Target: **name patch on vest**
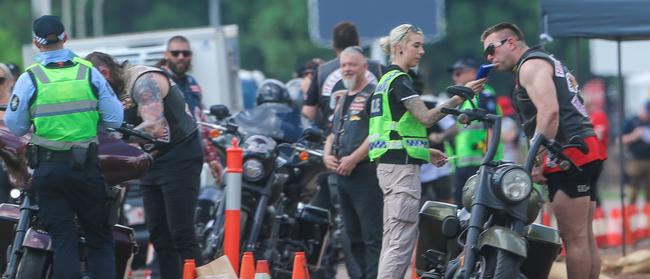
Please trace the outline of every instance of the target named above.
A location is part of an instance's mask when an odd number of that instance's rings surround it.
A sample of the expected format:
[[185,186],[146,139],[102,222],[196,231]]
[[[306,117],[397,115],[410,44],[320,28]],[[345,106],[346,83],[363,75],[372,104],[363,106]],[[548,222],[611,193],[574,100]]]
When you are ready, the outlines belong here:
[[382,95],[380,94],[373,94],[371,101],[371,108],[370,117],[374,117],[381,116],[383,108],[382,107]]

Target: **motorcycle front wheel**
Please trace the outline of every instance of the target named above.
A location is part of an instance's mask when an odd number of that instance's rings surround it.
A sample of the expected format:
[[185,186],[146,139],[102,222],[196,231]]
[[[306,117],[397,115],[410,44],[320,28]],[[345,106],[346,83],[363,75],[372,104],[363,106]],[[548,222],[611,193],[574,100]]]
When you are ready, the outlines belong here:
[[[508,251],[491,247],[487,247],[482,250],[474,269],[474,274],[470,278],[483,279],[518,279],[525,278],[521,272],[520,269],[522,258]],[[457,269],[453,278],[462,278],[462,274]]]
[[51,278],[52,272],[52,260],[51,253],[41,250],[25,247],[23,255],[18,266],[16,275],[16,279],[46,278]]

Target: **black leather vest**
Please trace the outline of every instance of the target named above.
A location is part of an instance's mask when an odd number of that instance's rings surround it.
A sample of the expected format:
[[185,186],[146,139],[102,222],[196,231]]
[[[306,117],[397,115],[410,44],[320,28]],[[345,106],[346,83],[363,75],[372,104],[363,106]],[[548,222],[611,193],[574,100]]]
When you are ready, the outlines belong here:
[[332,148],[332,153],[338,158],[349,155],[355,151],[363,142],[368,135],[369,127],[369,116],[365,109],[366,103],[373,93],[375,88],[375,84],[368,84],[364,89],[352,96],[344,96],[352,99],[343,115],[344,110],[342,106],[345,105],[345,99],[339,100],[339,104],[335,112],[332,123],[332,133],[334,137]]
[[[197,130],[197,124],[193,119],[185,101],[182,93],[175,83],[170,81],[170,88],[168,93],[163,100],[164,111],[164,115],[170,127],[170,140],[168,144],[159,147],[162,151],[172,147],[176,144],[182,141]],[[166,76],[161,70],[155,68],[142,66],[133,66],[125,71],[126,80],[127,96],[132,97],[132,91],[136,80],[145,73],[152,72],[158,72]],[[132,102],[132,106],[124,110],[124,117],[126,122],[137,126],[143,121],[138,114],[138,108],[137,103]]]
[[548,62],[554,68],[553,80],[556,90],[557,99],[559,108],[559,126],[555,140],[565,144],[573,137],[578,136],[583,138],[595,135],[592,124],[590,123],[584,103],[580,94],[578,83],[568,69],[559,61],[546,52],[538,48],[532,48],[524,53],[517,64],[516,73],[515,89],[513,93],[513,102],[522,122],[523,127],[525,134],[529,139],[532,138],[536,128],[536,119],[537,109],[530,98],[525,88],[523,88],[519,82],[519,69],[524,62],[530,59],[542,59]]

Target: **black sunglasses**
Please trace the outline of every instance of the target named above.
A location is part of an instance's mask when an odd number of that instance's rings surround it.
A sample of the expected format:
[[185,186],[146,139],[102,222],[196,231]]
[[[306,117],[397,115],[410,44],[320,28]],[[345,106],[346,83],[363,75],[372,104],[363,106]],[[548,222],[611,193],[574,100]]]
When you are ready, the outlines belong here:
[[173,51],[169,51],[173,57],[178,57],[181,53],[184,57],[188,57],[192,56],[192,51],[190,50],[171,50]]
[[7,78],[3,76],[1,77],[0,78],[0,85],[4,84],[4,83],[7,79]]
[[401,42],[409,32],[420,33],[423,31],[418,27],[414,25],[410,25],[406,31],[406,32],[403,33],[399,39],[398,42]]
[[496,48],[501,46],[504,45],[508,38],[506,38],[497,43],[493,43],[488,45],[485,49],[484,52],[484,56],[486,57],[489,55],[494,55],[495,51]]

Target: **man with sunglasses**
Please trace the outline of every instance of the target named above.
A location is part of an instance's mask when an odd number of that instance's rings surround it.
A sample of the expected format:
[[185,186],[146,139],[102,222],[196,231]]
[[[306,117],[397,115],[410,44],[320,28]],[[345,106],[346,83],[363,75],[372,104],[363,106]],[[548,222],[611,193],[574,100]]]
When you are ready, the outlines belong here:
[[[455,168],[455,186],[453,189],[453,196],[456,204],[462,208],[462,189],[468,178],[477,173],[493,130],[490,124],[486,123],[480,123],[475,121],[468,126],[458,123],[453,131],[456,133],[454,140],[454,145],[452,154],[457,158],[451,161]],[[447,69],[451,74],[455,85],[463,85],[476,78],[478,64],[474,59],[468,58],[464,58],[457,61]],[[485,84],[482,91],[475,97],[471,100],[465,100],[461,106],[461,109],[471,109],[473,104],[478,107],[484,109],[492,114],[500,114],[501,112],[496,103],[495,92],[491,86]],[[503,146],[500,144],[495,155],[495,160],[501,160],[503,156]]]
[[[157,64],[177,86],[183,94],[186,102],[194,120],[199,121],[207,121],[207,116],[203,113],[204,105],[202,102],[202,90],[197,81],[194,77],[187,73],[191,70],[193,53],[189,41],[185,36],[177,35],[172,37],[167,41],[167,45],[164,58]],[[204,157],[205,161],[209,166],[213,176],[218,183],[221,179],[223,168],[220,160],[226,158],[219,158],[218,151],[211,142],[208,127],[202,127],[199,133],[204,153]]]
[[541,48],[529,48],[524,39],[523,33],[515,24],[504,22],[486,29],[481,37],[486,57],[499,70],[513,72],[515,76],[515,89],[512,97],[526,136],[531,139],[535,133],[540,133],[548,139],[554,139],[564,146],[570,142],[582,144],[587,153],[576,148],[568,148],[564,152],[580,169],[573,166],[567,170],[560,168],[555,160],[551,160],[543,147],[538,156],[539,164],[534,168],[531,175],[535,183],[547,184],[552,208],[557,218],[559,230],[567,251],[567,272],[569,278],[598,278],[600,270],[600,258],[592,230],[593,214],[596,206],[592,188],[596,184],[602,159],[599,149],[597,138],[580,95],[578,84],[569,70],[558,60]]

